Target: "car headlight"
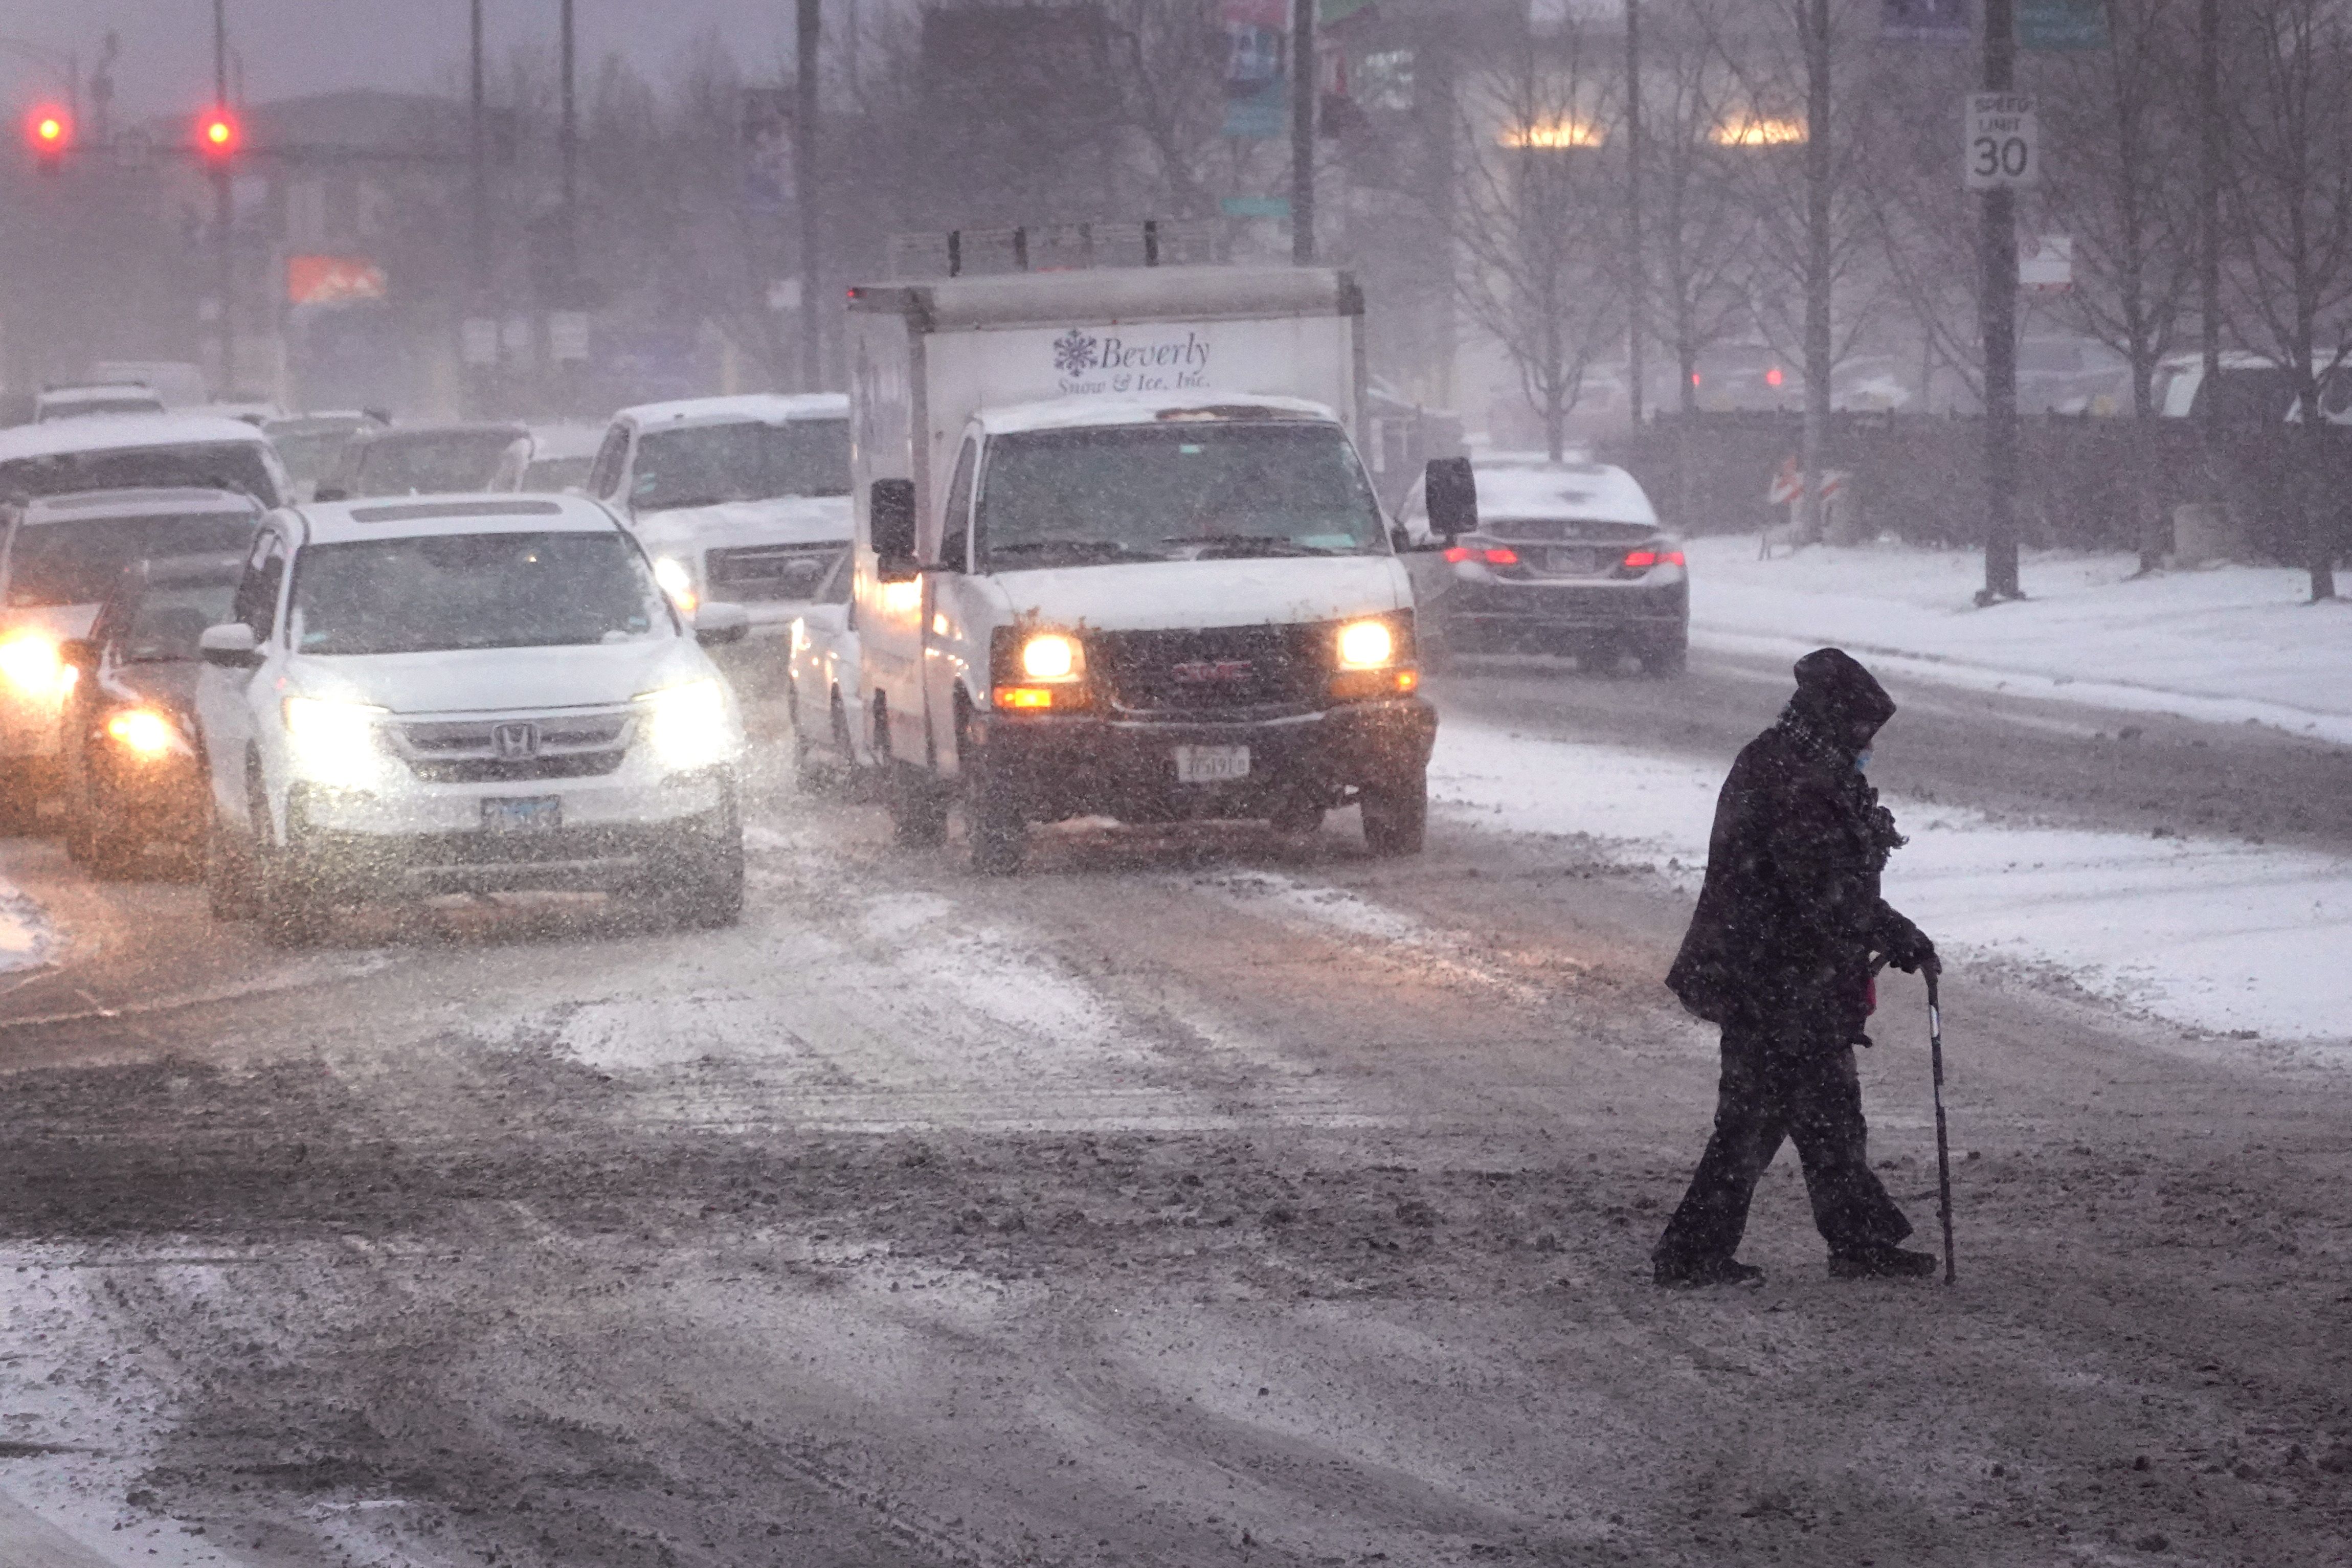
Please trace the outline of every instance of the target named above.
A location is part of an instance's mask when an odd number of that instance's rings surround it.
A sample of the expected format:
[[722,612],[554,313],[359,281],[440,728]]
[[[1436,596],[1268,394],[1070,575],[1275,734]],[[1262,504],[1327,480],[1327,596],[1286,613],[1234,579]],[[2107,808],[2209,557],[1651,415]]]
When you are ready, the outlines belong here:
[[1020,649],[1020,662],[1024,679],[1040,682],[1067,682],[1084,678],[1084,647],[1076,637],[1061,633],[1037,633],[1028,637]]
[[377,723],[388,710],[380,707],[338,700],[289,696],[283,699],[282,710],[285,730],[294,766],[306,779],[328,785],[363,785],[375,780],[382,754],[377,744]]
[[18,636],[0,644],[0,674],[16,694],[29,698],[58,697],[70,689],[78,671],[62,661],[57,642],[48,637],[35,633]]
[[691,568],[676,557],[664,555],[655,562],[653,570],[656,582],[682,614],[691,616],[698,606],[699,597]]
[[1337,658],[1339,668],[1355,670],[1381,668],[1393,663],[1397,651],[1395,635],[1387,623],[1377,619],[1366,619],[1349,623],[1341,626],[1336,639]]
[[734,749],[734,732],[724,691],[718,679],[707,678],[645,694],[638,700],[647,707],[648,739],[657,761],[671,771],[685,771],[710,766],[725,760]]
[[105,725],[106,734],[126,752],[140,761],[153,761],[184,745],[176,724],[163,715],[148,709],[128,709],[114,713]]

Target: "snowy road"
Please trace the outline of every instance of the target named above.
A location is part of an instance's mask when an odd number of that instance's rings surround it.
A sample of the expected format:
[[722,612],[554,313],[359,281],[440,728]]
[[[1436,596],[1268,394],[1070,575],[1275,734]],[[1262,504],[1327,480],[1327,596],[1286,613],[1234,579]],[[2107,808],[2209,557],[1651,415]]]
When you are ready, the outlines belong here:
[[[1689,784],[1771,716],[1786,675],[1709,654],[1671,685],[1498,668],[1436,683],[1463,747],[1424,859],[1369,861],[1344,816],[1306,845],[1250,832],[1056,833],[1013,882],[894,850],[875,808],[773,790],[754,816],[752,906],[741,930],[713,935],[611,921],[592,901],[353,919],[331,947],[289,958],[209,925],[186,885],[85,883],[46,842],[8,845],[0,872],[44,905],[62,951],[1,996],[0,1540],[62,1563],[303,1564],[1475,1563],[2343,1562],[2351,1552],[2351,1093],[2339,1034],[2228,1030],[2036,963],[1982,962],[1947,984],[1963,1256],[1957,1289],[1828,1283],[1789,1158],[1767,1180],[1746,1255],[1771,1271],[1764,1290],[1659,1296],[1644,1256],[1706,1130],[1713,1044],[1655,985],[1685,911]],[[2352,856],[2346,752],[2267,734],[1900,688],[1878,774],[1917,808],[2105,840]],[[1922,1231],[1933,1229],[1933,1157],[1916,985],[1899,981],[1863,1068],[1880,1163]],[[1571,744],[1607,753],[1609,791],[1503,802]]]

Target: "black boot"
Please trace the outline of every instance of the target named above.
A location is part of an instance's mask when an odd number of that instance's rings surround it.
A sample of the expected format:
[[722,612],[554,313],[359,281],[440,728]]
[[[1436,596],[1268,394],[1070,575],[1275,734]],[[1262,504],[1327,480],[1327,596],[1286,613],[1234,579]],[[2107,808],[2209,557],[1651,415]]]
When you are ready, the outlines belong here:
[[1885,1244],[1850,1252],[1833,1253],[1829,1259],[1829,1274],[1834,1279],[1895,1279],[1929,1278],[1936,1274],[1939,1266],[1937,1257]]
[[1728,1258],[1695,1260],[1662,1258],[1654,1259],[1654,1283],[1662,1288],[1690,1289],[1721,1285],[1756,1284],[1763,1281],[1763,1270]]

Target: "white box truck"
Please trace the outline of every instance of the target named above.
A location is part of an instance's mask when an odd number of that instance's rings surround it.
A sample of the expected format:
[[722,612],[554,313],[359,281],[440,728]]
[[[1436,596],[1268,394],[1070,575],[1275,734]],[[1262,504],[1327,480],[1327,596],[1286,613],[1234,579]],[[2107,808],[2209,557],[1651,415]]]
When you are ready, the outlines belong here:
[[848,303],[856,538],[853,592],[866,752],[883,770],[900,841],[938,843],[959,800],[975,867],[1015,868],[1028,825],[1088,815],[1135,822],[1251,817],[1305,830],[1333,807],[1356,803],[1373,853],[1416,853],[1423,840],[1434,711],[1417,690],[1412,585],[1352,437],[1362,391],[1360,293],[1347,274],[1326,269],[1188,267],[1019,274],[856,288]]

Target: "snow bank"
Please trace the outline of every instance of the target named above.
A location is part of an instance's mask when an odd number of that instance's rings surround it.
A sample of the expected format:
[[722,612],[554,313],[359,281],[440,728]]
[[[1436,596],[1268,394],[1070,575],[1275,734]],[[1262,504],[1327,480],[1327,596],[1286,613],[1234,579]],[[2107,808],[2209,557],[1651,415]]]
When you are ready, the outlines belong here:
[[1753,537],[1727,536],[1691,541],[1693,639],[1703,647],[1789,657],[1832,642],[1906,679],[2053,698],[2227,723],[2251,720],[2338,743],[2352,744],[2352,603],[2308,604],[2308,577],[2292,569],[2222,566],[2134,578],[2137,562],[2128,555],[2030,554],[2021,572],[2029,600],[1979,611],[1971,600],[1982,579],[1981,554],[1883,544],[1851,548],[1816,547],[1759,562]]
[[[2187,1026],[2221,1032],[2252,1030],[2273,1039],[2343,1041],[2352,1031],[2352,862],[2320,854],[2196,840],[2003,825],[1972,811],[1888,798],[1911,842],[1897,853],[1886,877],[1887,898],[1927,930],[1949,955],[2057,968],[2090,992]],[[1589,835],[1617,858],[1654,861],[1696,889],[1722,769],[1598,744],[1523,735],[1449,718],[1441,729],[1431,773],[1433,799],[1448,816],[1495,830]]]
[[54,933],[40,904],[10,884],[0,879],[0,973],[35,967],[47,962],[56,944]]

